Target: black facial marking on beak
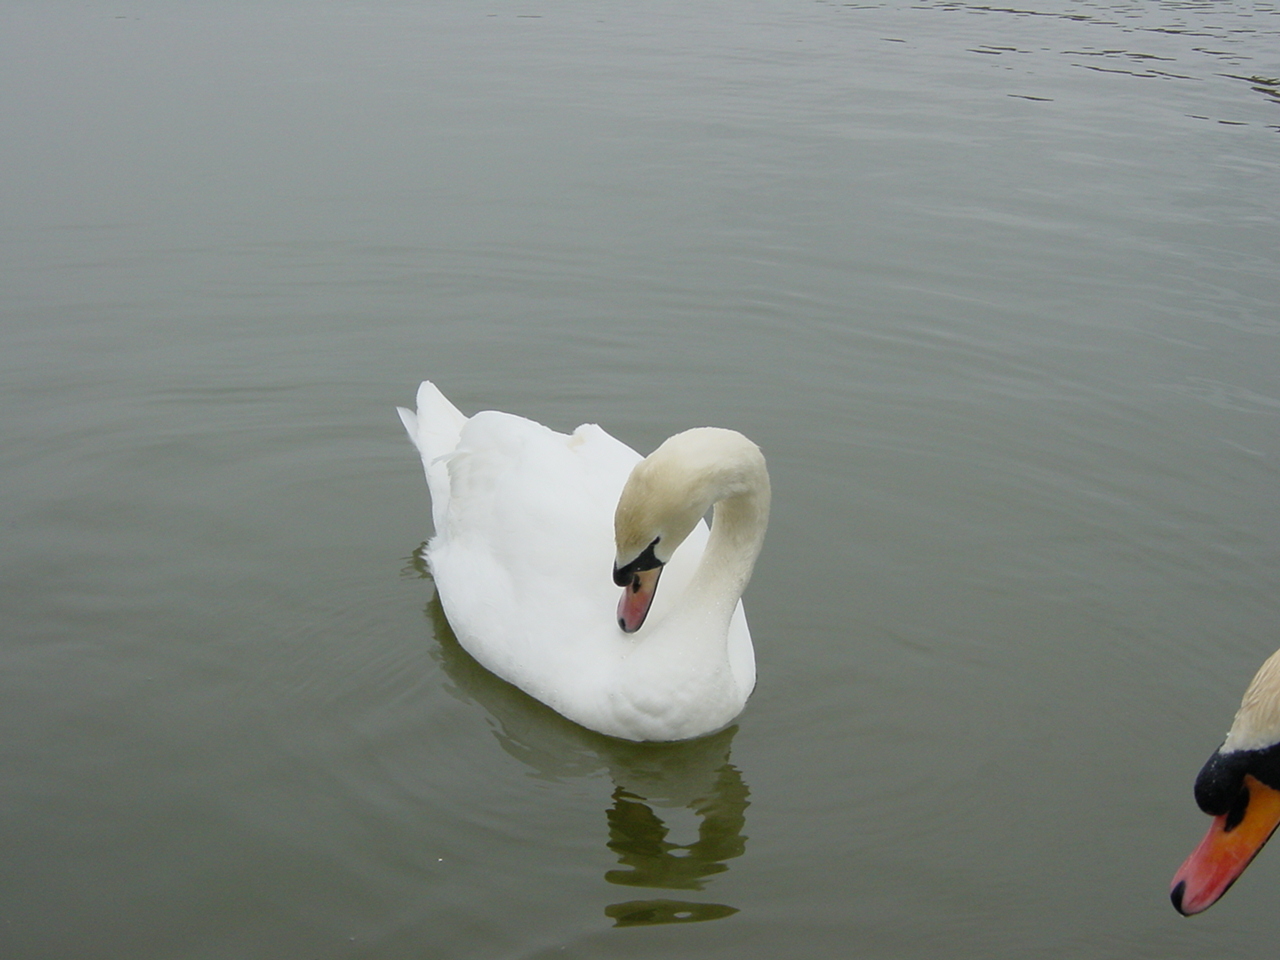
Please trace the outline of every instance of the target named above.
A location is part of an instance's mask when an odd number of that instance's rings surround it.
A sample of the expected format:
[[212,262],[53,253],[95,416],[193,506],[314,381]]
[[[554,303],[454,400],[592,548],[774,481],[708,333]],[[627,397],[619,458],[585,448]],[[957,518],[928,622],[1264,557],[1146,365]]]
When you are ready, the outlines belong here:
[[662,566],[663,562],[657,559],[654,551],[656,546],[660,542],[660,537],[656,537],[637,558],[622,567],[614,566],[613,573],[613,578],[616,585],[624,587],[630,585],[633,591],[639,591],[639,581],[635,575],[640,572],[653,569]]
[[1237,827],[1245,818],[1250,797],[1248,788],[1242,787],[1227,812],[1226,819],[1223,826],[1223,831],[1228,833]]

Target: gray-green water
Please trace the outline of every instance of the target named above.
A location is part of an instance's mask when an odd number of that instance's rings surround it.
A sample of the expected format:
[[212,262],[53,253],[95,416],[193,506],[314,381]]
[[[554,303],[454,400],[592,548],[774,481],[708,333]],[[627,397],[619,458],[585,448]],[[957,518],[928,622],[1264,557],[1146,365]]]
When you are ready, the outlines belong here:
[[[1219,906],[1191,921],[1173,913],[1166,885],[1207,824],[1190,791],[1256,667],[1279,645],[1280,527],[1280,8],[1264,2],[802,3],[174,4],[111,0],[0,6],[0,531],[1,954],[7,958],[1065,957],[1200,958],[1266,955],[1279,935],[1280,850],[1266,850]],[[425,482],[393,412],[429,376],[467,411],[497,406],[564,429],[593,420],[644,452],[675,430],[704,422],[742,429],[766,450],[775,486],[773,524],[746,601],[761,670],[759,688],[734,729],[694,745],[636,748],[585,734],[487,676],[451,643],[414,554],[429,532]]]

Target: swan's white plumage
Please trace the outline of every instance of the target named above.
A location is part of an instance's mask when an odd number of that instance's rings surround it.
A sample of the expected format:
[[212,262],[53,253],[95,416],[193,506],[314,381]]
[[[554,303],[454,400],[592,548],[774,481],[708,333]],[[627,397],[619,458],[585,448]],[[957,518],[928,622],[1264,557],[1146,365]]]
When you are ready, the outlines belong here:
[[431,495],[435,533],[426,551],[441,603],[460,644],[484,666],[584,727],[632,740],[678,740],[723,728],[742,708],[755,683],[754,653],[738,594],[749,576],[767,515],[769,483],[756,447],[730,431],[706,431],[747,445],[758,461],[763,485],[761,526],[733,597],[695,598],[714,578],[704,570],[693,590],[688,590],[709,538],[706,524],[700,521],[666,564],[649,617],[636,634],[623,634],[614,617],[620,591],[610,576],[615,557],[614,516],[620,493],[641,456],[597,426],[584,424],[567,436],[519,416],[489,410],[467,418],[428,381],[418,391],[416,413],[400,407],[400,417],[421,455]]

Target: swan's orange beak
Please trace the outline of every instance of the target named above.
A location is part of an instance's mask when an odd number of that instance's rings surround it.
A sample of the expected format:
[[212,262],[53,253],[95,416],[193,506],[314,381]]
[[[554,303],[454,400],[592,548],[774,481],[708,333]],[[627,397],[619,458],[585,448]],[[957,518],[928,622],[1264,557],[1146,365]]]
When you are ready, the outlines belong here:
[[1174,907],[1182,914],[1188,916],[1201,912],[1217,901],[1243,872],[1280,824],[1280,792],[1262,783],[1252,776],[1246,775],[1243,782],[1248,795],[1243,818],[1228,828],[1231,813],[1215,817],[1207,835],[1182,865],[1173,878],[1171,897]]
[[617,610],[617,618],[620,628],[627,633],[633,633],[641,627],[646,618],[652,603],[663,566],[657,566],[650,569],[632,573],[631,579],[625,586]]

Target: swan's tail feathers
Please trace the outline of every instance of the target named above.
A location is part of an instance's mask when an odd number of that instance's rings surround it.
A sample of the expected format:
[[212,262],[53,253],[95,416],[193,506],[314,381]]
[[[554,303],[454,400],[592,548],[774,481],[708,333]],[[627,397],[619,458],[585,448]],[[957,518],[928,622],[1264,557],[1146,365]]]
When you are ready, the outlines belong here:
[[446,458],[456,450],[462,429],[467,419],[430,381],[423,381],[417,392],[415,412],[403,407],[396,408],[410,438],[420,453],[432,501],[433,520],[438,531],[442,521],[449,496],[449,483]]
[[425,464],[456,449],[462,428],[467,419],[430,381],[423,381],[418,390],[416,400],[417,412],[401,407],[396,408],[410,438],[418,449]]

